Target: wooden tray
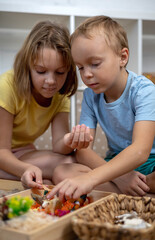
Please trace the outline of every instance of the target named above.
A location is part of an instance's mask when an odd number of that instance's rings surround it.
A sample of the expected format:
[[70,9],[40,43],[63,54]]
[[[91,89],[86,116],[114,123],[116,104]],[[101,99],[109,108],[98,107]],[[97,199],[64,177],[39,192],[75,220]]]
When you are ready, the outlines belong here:
[[[25,233],[21,232],[21,231],[14,230],[7,228],[3,229],[5,228],[0,227],[0,240],[18,240],[16,239],[25,240],[73,240],[77,239],[77,237],[73,231],[72,229],[71,220],[75,213],[79,212],[85,208],[89,207],[92,204],[94,204],[94,202],[84,207],[66,215],[62,217],[57,221],[55,222],[51,222],[51,224],[45,225],[39,229],[36,229],[32,231]],[[92,196],[95,202],[100,200],[101,199],[110,195],[111,193],[99,191],[92,191],[90,195]],[[24,196],[31,196],[31,190],[29,189],[30,190],[25,190],[18,193],[12,194],[7,197],[9,198],[17,195]],[[0,203],[2,200],[2,198],[0,198]]]

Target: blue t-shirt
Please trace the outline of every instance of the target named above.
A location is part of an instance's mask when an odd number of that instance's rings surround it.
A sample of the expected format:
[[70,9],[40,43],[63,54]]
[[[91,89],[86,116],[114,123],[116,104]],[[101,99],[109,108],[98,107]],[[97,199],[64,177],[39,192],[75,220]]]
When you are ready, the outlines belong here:
[[[107,154],[110,158],[113,154],[117,154],[123,150],[132,143],[132,139],[133,127],[136,121],[144,121],[142,120],[151,121],[155,121],[155,86],[150,80],[143,76],[139,76],[132,72],[128,71],[129,75],[125,89],[120,98],[115,101],[111,103],[107,103],[104,98],[104,93],[98,94],[94,93],[92,89],[85,89],[82,104],[82,109],[80,119],[80,124],[84,124],[92,128],[96,128],[98,122],[105,133],[107,139],[109,150]],[[151,153],[155,155],[155,138]]]

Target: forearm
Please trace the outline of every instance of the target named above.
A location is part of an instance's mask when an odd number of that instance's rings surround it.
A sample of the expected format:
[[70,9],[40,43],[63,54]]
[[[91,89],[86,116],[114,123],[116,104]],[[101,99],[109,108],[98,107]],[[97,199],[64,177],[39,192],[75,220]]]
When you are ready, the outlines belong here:
[[78,163],[85,165],[92,169],[96,168],[100,166],[101,166],[106,163],[106,161],[95,153],[91,148],[86,148],[88,149],[84,149],[78,150],[76,152],[76,159]]
[[128,147],[111,160],[102,166],[95,169],[89,173],[92,180],[93,182],[94,180],[94,185],[96,186],[99,184],[107,182],[117,178],[120,176],[125,174],[133,170],[142,164],[147,160],[147,154],[146,154],[142,151],[138,151],[138,148],[133,145],[131,145]]
[[21,161],[16,158],[9,149],[1,149],[0,152],[0,169],[2,169],[2,170],[18,177],[21,177],[22,175],[31,165],[27,163]]
[[71,153],[75,150],[74,149],[68,146],[64,143],[64,138],[61,139],[57,141],[58,142],[53,143],[53,149],[52,147],[53,152],[66,155]]

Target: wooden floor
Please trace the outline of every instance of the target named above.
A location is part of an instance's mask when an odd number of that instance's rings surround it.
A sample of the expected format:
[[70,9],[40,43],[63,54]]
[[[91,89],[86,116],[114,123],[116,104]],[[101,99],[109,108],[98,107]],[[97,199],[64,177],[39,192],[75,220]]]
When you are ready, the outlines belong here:
[[0,179],[0,197],[18,192],[23,191],[24,189],[20,181],[15,181]]

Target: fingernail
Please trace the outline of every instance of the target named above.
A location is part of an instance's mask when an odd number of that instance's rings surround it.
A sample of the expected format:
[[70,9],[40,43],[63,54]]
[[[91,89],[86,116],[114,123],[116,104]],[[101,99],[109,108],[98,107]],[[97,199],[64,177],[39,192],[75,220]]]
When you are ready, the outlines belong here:
[[50,199],[48,194],[47,196],[46,194],[46,199],[49,200]]

